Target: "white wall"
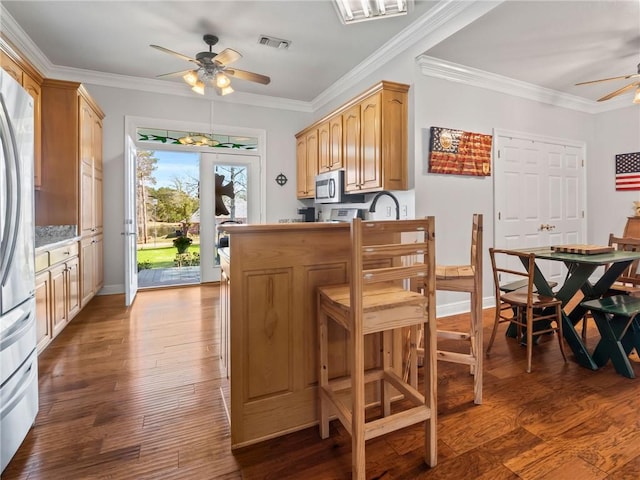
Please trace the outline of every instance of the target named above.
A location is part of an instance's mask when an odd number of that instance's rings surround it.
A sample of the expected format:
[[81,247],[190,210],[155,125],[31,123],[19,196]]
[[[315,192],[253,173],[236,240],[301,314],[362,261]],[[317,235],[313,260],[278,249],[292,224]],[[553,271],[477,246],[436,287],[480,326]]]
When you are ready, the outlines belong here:
[[[302,204],[295,199],[295,133],[382,79],[409,84],[409,166],[411,190],[402,196],[405,202],[415,197],[414,216],[435,215],[437,232],[437,259],[439,263],[460,264],[468,261],[472,213],[484,213],[484,295],[486,306],[494,303],[487,248],[493,244],[493,177],[476,177],[427,174],[429,127],[440,126],[491,134],[494,128],[513,130],[584,142],[587,154],[587,243],[605,243],[609,232],[621,233],[627,216],[632,214],[632,202],[640,199],[640,194],[632,192],[615,192],[614,154],[640,150],[640,110],[637,106],[595,115],[557,107],[474,87],[422,75],[414,61],[416,49],[410,53],[401,54],[324,106],[313,115],[218,102],[214,106],[214,123],[267,130],[267,222],[275,222],[280,218],[297,218],[297,208]],[[88,85],[89,89],[105,112],[105,292],[121,291],[124,277],[122,241],[120,235],[123,217],[123,136],[125,115],[187,120],[208,123],[210,119],[210,103],[197,98],[173,97]],[[467,295],[441,291],[438,295],[438,314],[443,315],[468,309]],[[280,171],[290,179],[285,187],[276,186],[274,179]]]
[[[409,118],[409,168],[412,173],[411,184],[414,188],[416,216],[434,215],[436,219],[436,232],[437,262],[444,264],[462,264],[468,261],[472,213],[484,213],[484,278],[483,285],[485,305],[493,305],[493,286],[487,249],[493,245],[494,232],[493,223],[493,177],[477,177],[428,174],[427,169],[429,130],[431,126],[448,127],[492,135],[494,129],[505,129],[581,142],[586,144],[587,243],[606,243],[610,231],[621,234],[627,216],[633,213],[631,209],[633,200],[640,200],[640,193],[626,192],[615,192],[615,172],[613,164],[615,154],[640,150],[640,109],[635,105],[622,109],[596,115],[558,107],[475,87],[423,75],[413,59],[422,51],[418,44],[407,52],[398,55],[318,113],[317,118],[381,79],[411,84]],[[449,292],[438,292],[438,316],[468,310],[468,295]]]
[[[492,134],[494,128],[506,129],[586,142],[588,153],[592,147],[594,120],[591,115],[548,105],[475,87],[458,84],[417,74],[415,87],[416,155],[415,169],[416,187],[416,215],[436,215],[436,232],[437,262],[445,264],[462,264],[468,261],[472,213],[484,214],[484,268],[483,295],[487,305],[493,304],[493,287],[488,250],[493,244],[494,230],[493,176],[479,177],[427,174],[429,131],[430,126],[446,127],[487,134]],[[447,314],[467,308],[468,295],[445,292],[438,292],[438,304],[448,304]],[[464,303],[456,305],[459,300]]]
[[[104,111],[104,250],[105,268],[103,293],[118,293],[124,291],[124,246],[122,237],[124,214],[124,154],[125,116],[146,117],[209,124],[211,120],[211,100],[194,97],[170,96],[152,93],[92,85],[86,85],[87,89]],[[297,112],[250,106],[214,100],[213,113],[213,124],[266,130],[267,139],[266,162],[266,182],[267,222],[276,222],[280,218],[298,218],[297,209],[302,204],[296,200],[295,133],[311,122],[310,114]],[[289,181],[282,188],[274,181],[278,173],[284,173]]]
[[640,152],[640,105],[631,105],[626,108],[596,115],[594,119],[594,135],[596,140],[589,154],[588,189],[587,205],[589,214],[588,235],[589,242],[595,244],[607,244],[609,232],[621,236],[628,216],[634,215],[633,202],[640,201],[640,191],[634,191],[624,192],[615,190],[615,155],[620,153]]

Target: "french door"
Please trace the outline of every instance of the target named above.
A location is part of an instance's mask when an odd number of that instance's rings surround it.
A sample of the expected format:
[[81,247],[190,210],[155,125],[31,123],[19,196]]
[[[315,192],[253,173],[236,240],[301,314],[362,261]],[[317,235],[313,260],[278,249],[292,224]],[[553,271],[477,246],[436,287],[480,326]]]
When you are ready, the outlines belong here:
[[[494,174],[495,218],[494,244],[500,248],[523,248],[552,245],[584,243],[586,234],[584,144],[558,139],[536,136],[524,133],[496,130],[494,134]],[[546,279],[562,283],[566,270],[561,262],[541,262]]]
[[136,147],[131,137],[127,135],[126,140],[125,169],[125,210],[123,231],[124,241],[125,267],[125,305],[130,306],[133,302],[137,293],[138,285],[137,254],[136,255],[137,246],[136,237],[137,233],[136,198]]
[[[223,221],[236,221],[242,223],[261,223],[264,217],[262,185],[259,156],[242,153],[235,154],[217,153],[202,153],[200,159],[200,262],[201,282],[215,282],[220,280],[220,270],[217,258],[217,247],[218,239],[217,224]],[[228,213],[216,212],[216,202],[223,205]],[[216,193],[216,185],[220,191]]]

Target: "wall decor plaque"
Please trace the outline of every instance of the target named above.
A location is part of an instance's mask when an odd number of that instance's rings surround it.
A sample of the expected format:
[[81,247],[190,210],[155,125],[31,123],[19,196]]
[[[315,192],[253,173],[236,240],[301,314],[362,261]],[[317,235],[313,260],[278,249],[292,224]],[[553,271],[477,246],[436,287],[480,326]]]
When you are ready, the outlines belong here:
[[431,127],[430,132],[429,157],[429,173],[435,173],[478,176],[491,176],[491,159],[492,135],[487,135],[440,127]]

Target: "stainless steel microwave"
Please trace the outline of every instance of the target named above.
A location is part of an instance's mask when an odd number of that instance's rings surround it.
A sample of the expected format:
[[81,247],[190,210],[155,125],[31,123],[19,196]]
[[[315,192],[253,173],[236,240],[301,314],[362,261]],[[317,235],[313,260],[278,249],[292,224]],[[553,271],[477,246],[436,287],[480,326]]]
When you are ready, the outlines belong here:
[[345,188],[344,170],[336,170],[318,174],[315,178],[315,203],[343,203],[364,202],[364,194],[346,195]]

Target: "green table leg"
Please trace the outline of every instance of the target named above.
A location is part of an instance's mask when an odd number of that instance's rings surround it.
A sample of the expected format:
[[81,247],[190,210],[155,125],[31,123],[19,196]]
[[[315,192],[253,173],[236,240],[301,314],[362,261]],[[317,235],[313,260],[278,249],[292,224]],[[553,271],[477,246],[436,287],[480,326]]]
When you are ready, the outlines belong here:
[[[597,345],[592,355],[594,361],[598,367],[602,367],[611,359],[613,366],[618,373],[628,378],[636,378],[628,357],[628,354],[635,344],[631,335],[627,335],[632,341],[624,340],[630,347],[628,351],[623,344],[623,335],[626,337],[625,332],[630,325],[634,320],[624,316],[612,316],[610,319],[605,313],[597,311],[593,311],[593,316],[599,331],[601,335],[601,339]],[[633,333],[632,329],[626,333]]]

